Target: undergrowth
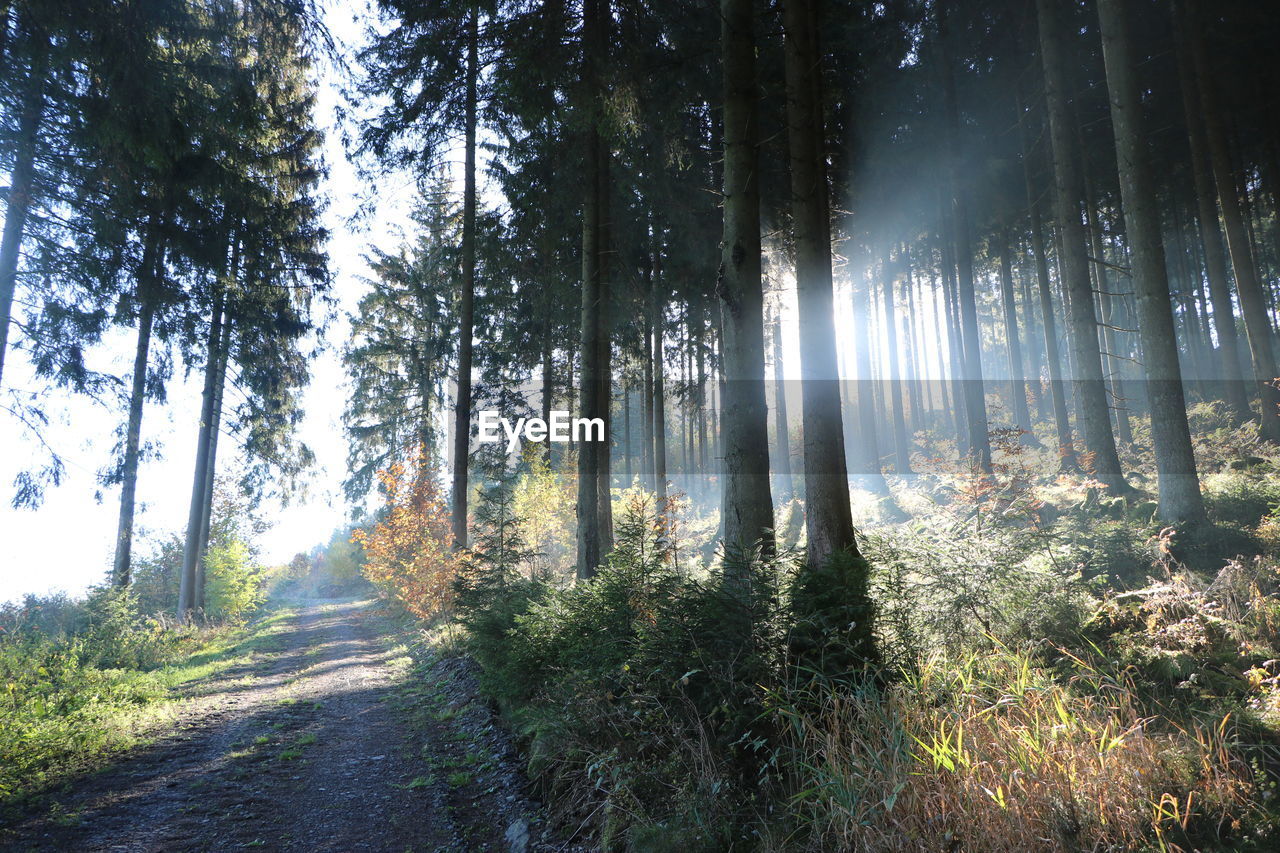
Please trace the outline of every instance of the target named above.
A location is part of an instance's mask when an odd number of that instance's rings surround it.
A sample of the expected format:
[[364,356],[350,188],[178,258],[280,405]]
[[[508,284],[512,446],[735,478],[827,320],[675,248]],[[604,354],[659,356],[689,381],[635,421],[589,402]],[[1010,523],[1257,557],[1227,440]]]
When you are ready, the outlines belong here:
[[94,767],[111,755],[140,743],[175,711],[173,689],[244,661],[288,616],[282,611],[248,629],[232,625],[180,625],[166,618],[141,615],[132,595],[102,588],[81,601],[60,596],[36,597],[0,608],[0,805],[11,807],[69,774]]
[[[859,536],[864,557],[811,572],[791,553],[730,555],[701,572],[689,571],[664,510],[629,491],[620,507],[617,546],[595,578],[568,586],[489,558],[469,561],[453,601],[486,689],[524,740],[533,772],[561,825],[607,850],[1155,850],[1274,849],[1275,723],[1280,711],[1280,584],[1274,552],[1236,558],[1209,576],[1179,563],[1178,530],[1158,528],[1140,502],[1113,503],[1080,491],[1079,505],[1051,514],[1024,478],[975,486],[959,483],[946,503],[912,523],[878,528]],[[1256,521],[1245,513],[1219,516],[1262,544],[1276,537],[1270,509]],[[874,619],[874,650],[859,628]],[[1256,476],[1250,464],[1223,478]]]

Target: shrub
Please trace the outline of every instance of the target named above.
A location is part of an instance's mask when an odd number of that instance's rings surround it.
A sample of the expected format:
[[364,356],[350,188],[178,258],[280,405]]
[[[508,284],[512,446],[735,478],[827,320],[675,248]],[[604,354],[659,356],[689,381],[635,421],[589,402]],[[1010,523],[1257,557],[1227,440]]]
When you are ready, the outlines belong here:
[[449,610],[452,604],[453,584],[461,568],[462,555],[453,550],[450,518],[435,472],[423,457],[411,469],[398,462],[379,475],[386,502],[379,520],[371,527],[354,531],[351,539],[363,547],[365,555],[364,573],[384,594],[395,599],[411,613],[422,618],[429,618]]
[[1250,528],[1257,527],[1266,515],[1280,506],[1280,479],[1269,462],[1238,469],[1228,469],[1206,476],[1203,480],[1203,492],[1206,506],[1211,518],[1220,523],[1233,524]]
[[212,617],[237,621],[241,620],[261,606],[266,600],[264,569],[255,561],[247,544],[237,539],[210,548],[205,558],[206,574],[206,613]]

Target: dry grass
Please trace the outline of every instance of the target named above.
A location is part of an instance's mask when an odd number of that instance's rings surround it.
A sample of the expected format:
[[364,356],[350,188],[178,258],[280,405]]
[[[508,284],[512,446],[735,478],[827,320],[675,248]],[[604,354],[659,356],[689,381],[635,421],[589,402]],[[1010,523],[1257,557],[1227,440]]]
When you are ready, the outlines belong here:
[[1212,725],[1182,728],[1141,715],[1128,679],[1109,677],[1077,660],[1078,674],[1063,686],[1033,664],[1029,656],[1004,650],[950,664],[936,658],[923,664],[917,676],[879,692],[828,691],[799,706],[785,701],[777,709],[786,721],[799,779],[791,803],[804,829],[780,844],[790,850],[802,843],[812,849],[876,851],[1059,851],[1136,849],[1186,850],[1237,832],[1254,793],[1250,769],[1227,748],[1233,731],[1229,716]]

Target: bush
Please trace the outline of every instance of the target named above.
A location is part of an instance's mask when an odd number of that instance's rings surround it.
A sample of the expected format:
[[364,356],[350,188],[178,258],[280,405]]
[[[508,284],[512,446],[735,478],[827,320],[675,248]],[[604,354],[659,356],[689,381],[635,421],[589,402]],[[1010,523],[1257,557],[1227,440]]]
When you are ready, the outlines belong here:
[[189,656],[204,640],[199,630],[139,614],[133,595],[105,587],[93,591],[85,601],[72,601],[61,595],[43,599],[29,596],[21,606],[6,605],[0,615],[0,801],[40,787],[45,781],[99,754],[133,743],[138,733],[126,718],[129,712],[168,695],[167,668]]
[[1249,528],[1256,528],[1264,517],[1280,508],[1280,479],[1269,462],[1238,469],[1228,469],[1206,476],[1203,480],[1203,491],[1206,507],[1212,519],[1220,523],[1231,524]]
[[243,541],[233,540],[227,543],[210,548],[205,558],[206,574],[206,613],[215,618],[239,621],[260,607],[266,599],[264,570],[253,558],[248,546]]

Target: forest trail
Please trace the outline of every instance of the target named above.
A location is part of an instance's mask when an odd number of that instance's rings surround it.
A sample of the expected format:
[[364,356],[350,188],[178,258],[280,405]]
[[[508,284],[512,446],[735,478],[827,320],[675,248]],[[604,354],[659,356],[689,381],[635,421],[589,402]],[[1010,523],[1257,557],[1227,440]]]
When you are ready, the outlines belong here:
[[299,604],[282,629],[247,663],[189,687],[175,723],[153,743],[100,772],[72,782],[44,815],[29,820],[0,842],[5,850],[147,851],[219,851],[243,849],[323,851],[556,850],[566,848],[528,837],[538,809],[526,799],[511,749],[474,695],[462,660],[444,658],[428,661],[425,678],[410,679],[411,663],[394,633],[398,630],[373,601],[330,601]]

